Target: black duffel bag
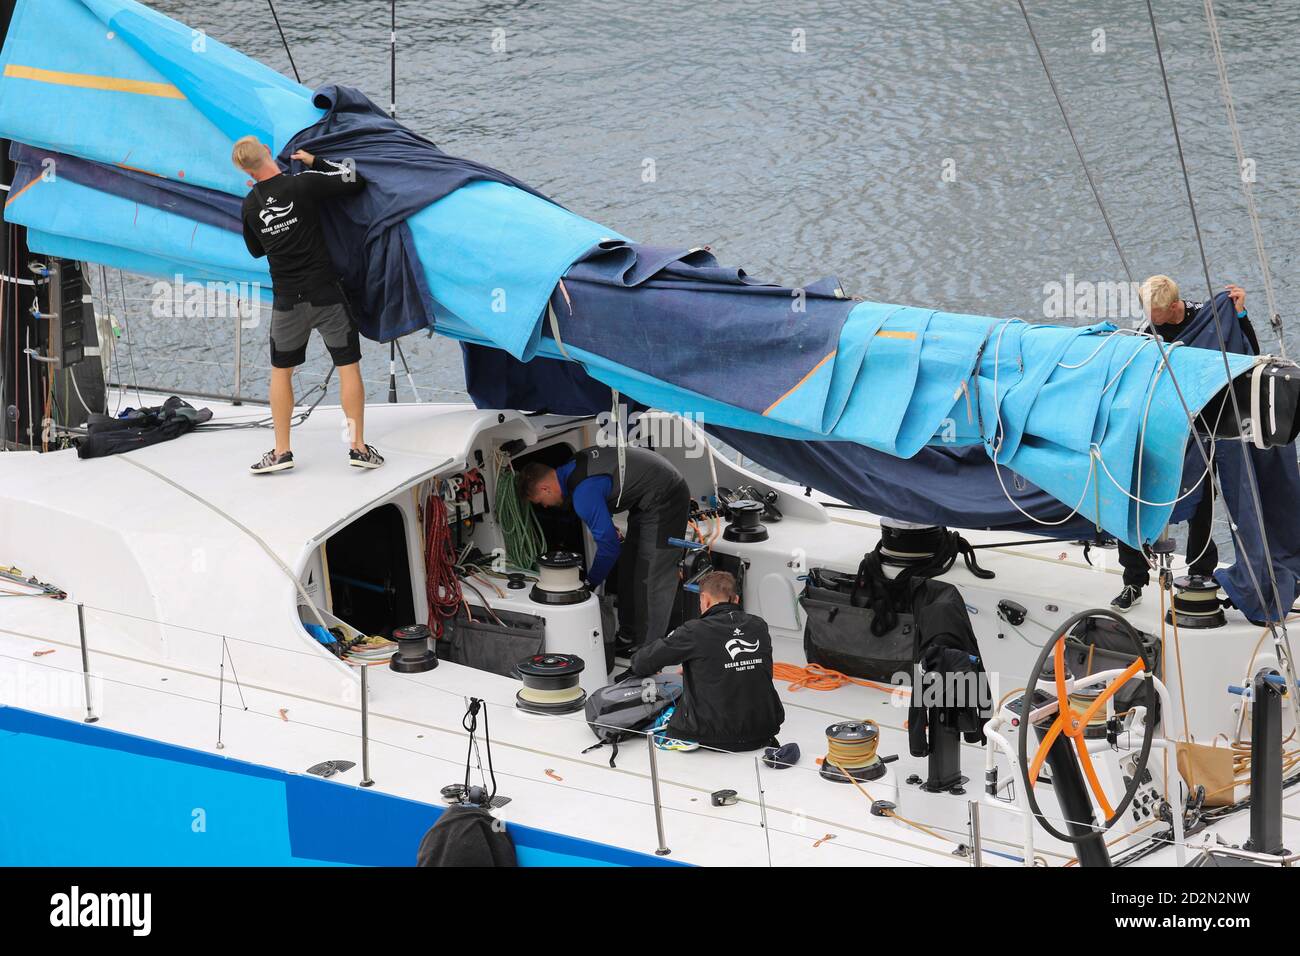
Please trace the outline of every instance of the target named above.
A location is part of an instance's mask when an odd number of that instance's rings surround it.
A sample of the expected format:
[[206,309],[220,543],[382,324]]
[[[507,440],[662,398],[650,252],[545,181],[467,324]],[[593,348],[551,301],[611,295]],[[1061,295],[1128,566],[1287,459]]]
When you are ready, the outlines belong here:
[[871,608],[854,604],[856,575],[825,569],[811,569],[799,602],[805,613],[804,650],[808,661],[850,676],[903,686],[910,686],[914,667],[917,634],[911,613],[899,612],[891,616],[890,625],[879,634],[874,633],[875,614]]
[[499,624],[487,617],[480,606],[472,606],[478,616],[471,620],[462,612],[444,622],[443,635],[437,643],[437,654],[440,659],[519,680],[518,663],[545,650],[545,620],[533,615],[501,609],[494,610]]

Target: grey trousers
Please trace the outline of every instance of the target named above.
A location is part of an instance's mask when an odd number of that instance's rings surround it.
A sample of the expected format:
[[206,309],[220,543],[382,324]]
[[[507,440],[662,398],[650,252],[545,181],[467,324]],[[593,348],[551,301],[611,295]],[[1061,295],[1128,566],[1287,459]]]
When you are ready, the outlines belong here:
[[637,647],[665,636],[679,582],[678,569],[680,550],[667,543],[669,537],[683,538],[687,526],[691,496],[687,485],[680,479],[649,507],[629,512],[629,525],[619,561],[618,582],[619,608],[619,637]]

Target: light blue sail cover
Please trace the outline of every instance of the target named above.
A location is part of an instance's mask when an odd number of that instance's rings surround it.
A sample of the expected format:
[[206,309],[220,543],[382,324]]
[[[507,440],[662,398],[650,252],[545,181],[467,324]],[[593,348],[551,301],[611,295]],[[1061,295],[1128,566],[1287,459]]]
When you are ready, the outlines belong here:
[[[638,248],[615,231],[505,182],[474,181],[415,211],[400,223],[419,263],[410,303],[441,334],[503,350],[524,361],[541,356],[579,362],[592,377],[649,406],[701,416],[713,424],[797,439],[849,441],[907,459],[929,444],[982,444],[1001,466],[1012,497],[1020,475],[1132,545],[1155,539],[1167,524],[1178,491],[1190,426],[1173,380],[1193,413],[1254,362],[1250,356],[1176,347],[1166,368],[1155,341],[1105,325],[1068,328],[864,301],[834,309],[796,307],[803,292],[758,284],[731,270],[732,291],[763,293],[722,298],[670,271],[630,281],[601,309],[581,318],[557,308],[557,342],[545,306],[561,300],[560,279],[578,286],[595,252]],[[166,278],[259,282],[270,289],[265,261],[250,257],[235,226],[200,216],[168,196],[243,197],[247,179],[228,159],[234,139],[255,134],[277,151],[325,115],[308,90],[232,49],[130,0],[19,0],[0,62],[0,138],[86,161],[103,173],[102,182],[33,165],[6,198],[5,219],[26,226],[33,250]],[[372,189],[384,189],[387,171],[357,164]],[[700,275],[723,276],[710,256],[694,256]],[[774,294],[792,302],[780,323],[770,318]],[[157,197],[140,201],[141,181],[158,183]],[[104,183],[129,173],[134,193]]]

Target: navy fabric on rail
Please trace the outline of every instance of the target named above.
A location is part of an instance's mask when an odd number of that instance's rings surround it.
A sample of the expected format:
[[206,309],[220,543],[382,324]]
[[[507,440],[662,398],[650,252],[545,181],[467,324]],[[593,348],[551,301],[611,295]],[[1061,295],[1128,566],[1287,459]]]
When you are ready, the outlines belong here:
[[[854,507],[904,520],[963,528],[986,528],[1021,533],[1033,532],[1064,539],[1095,537],[1096,527],[1081,517],[1047,528],[1026,519],[1005,499],[988,455],[978,446],[954,449],[926,448],[914,459],[904,460],[849,442],[799,441],[709,425],[707,431],[763,466],[794,482],[811,486]],[[465,344],[463,352],[467,390],[478,408],[512,408],[566,415],[593,415],[610,410],[612,392],[573,363],[539,358],[525,364],[496,349]],[[1021,507],[1043,520],[1061,520],[1070,509],[1033,485],[1008,472],[1003,477]],[[1196,503],[1194,494],[1175,509],[1175,520],[1184,520]],[[1193,483],[1204,466],[1188,472]]]
[[356,196],[333,204],[321,216],[333,263],[339,268],[361,333],[381,343],[431,325],[434,307],[406,219],[462,186],[478,180],[495,181],[516,187],[545,199],[549,198],[510,176],[483,164],[447,155],[433,143],[400,125],[355,88],[331,85],[317,90],[313,104],[328,111],[320,121],[296,134],[286,145],[277,159],[288,166],[290,154],[299,149],[337,161],[351,159],[367,181],[367,188]]
[[[856,302],[845,297],[837,280],[828,277],[797,290],[752,280],[741,268],[722,266],[708,248],[656,247],[633,242],[607,241],[574,264],[551,299],[565,344],[614,359],[635,353],[637,371],[702,395],[727,395],[730,402],[749,411],[762,413],[789,389],[790,379],[773,374],[773,356],[797,374],[807,374],[835,350],[845,321]],[[672,340],[673,329],[691,329],[689,344]],[[736,335],[744,335],[744,348],[737,348]]]
[[9,156],[17,166],[11,191],[18,192],[47,168],[56,169],[58,175],[84,186],[112,193],[204,223],[238,233],[241,229],[240,218],[241,198],[218,191],[182,183],[119,166],[111,166],[12,141]]
[[[1300,570],[1300,508],[1300,471],[1295,444],[1263,450],[1237,440],[1217,442],[1214,456],[1224,501],[1235,528],[1233,536],[1236,553],[1234,565],[1216,572],[1216,578],[1236,606],[1251,620],[1278,619],[1278,607],[1286,615],[1295,601]],[[1214,320],[1216,311],[1228,351],[1249,354],[1254,353],[1227,292],[1215,295],[1212,309],[1204,305],[1189,321],[1179,338],[1185,345],[1214,350],[1221,348]],[[1250,454],[1263,511],[1265,532],[1262,536],[1245,457]],[[1203,470],[1199,453],[1192,448],[1184,475],[1199,476]],[[1265,557],[1265,542],[1272,555],[1278,594],[1274,595]],[[1251,577],[1251,568],[1258,577],[1264,598],[1262,607]],[[1229,405],[1225,414],[1233,414]]]

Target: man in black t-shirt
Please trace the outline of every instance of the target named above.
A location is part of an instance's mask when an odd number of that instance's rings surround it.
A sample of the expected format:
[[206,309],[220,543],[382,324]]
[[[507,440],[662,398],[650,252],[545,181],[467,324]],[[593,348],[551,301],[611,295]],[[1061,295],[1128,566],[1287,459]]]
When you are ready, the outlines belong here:
[[322,233],[318,203],[358,193],[365,182],[350,164],[333,162],[298,149],[291,157],[309,168],[294,176],[281,171],[267,146],[251,136],[236,141],[231,160],[252,177],[251,188],[242,205],[243,236],[250,254],[268,259],[272,280],[273,306],[270,336],[272,367],[270,398],[275,429],[275,447],[249,469],[257,475],[293,468],[289,434],[294,405],[292,371],[304,362],[310,331],[318,329],[339,372],[341,403],[349,425],[349,464],[364,468],[378,468],[385,460],[363,438],[365,394],[359,368],[360,356],[359,337]]

